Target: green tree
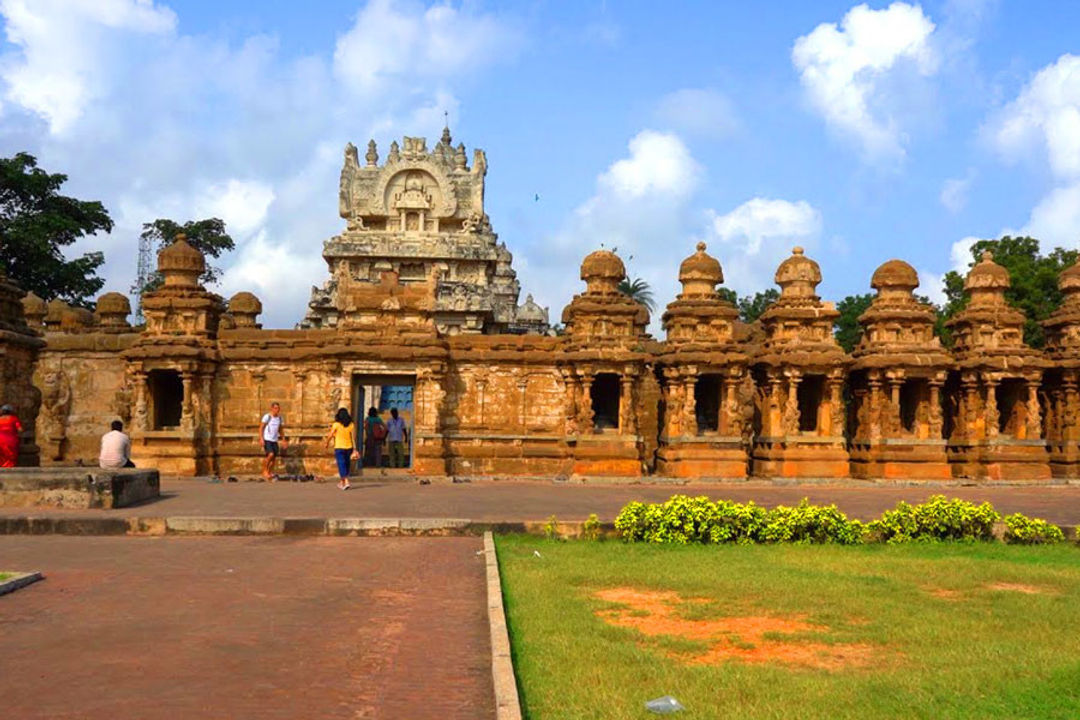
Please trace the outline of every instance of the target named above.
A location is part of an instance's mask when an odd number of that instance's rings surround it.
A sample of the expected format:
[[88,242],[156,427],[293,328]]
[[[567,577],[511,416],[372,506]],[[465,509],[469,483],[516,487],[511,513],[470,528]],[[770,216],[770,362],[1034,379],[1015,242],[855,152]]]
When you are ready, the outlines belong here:
[[746,296],[739,299],[737,304],[740,318],[745,323],[753,323],[764,313],[766,309],[780,297],[780,292],[774,288],[770,288],[764,291],[760,291],[751,296]]
[[102,252],[91,252],[74,259],[66,259],[62,250],[84,236],[112,229],[113,223],[102,203],[95,201],[81,201],[58,193],[68,176],[62,174],[51,174],[37,167],[36,157],[25,153],[19,153],[10,158],[0,158],[0,269],[19,286],[47,300],[58,298],[74,305],[86,306],[105,282],[95,274],[104,261]]
[[618,284],[618,290],[637,302],[643,305],[652,313],[655,309],[655,303],[651,288],[647,281],[639,277],[633,279],[625,278]]
[[738,298],[736,292],[728,288],[721,287],[716,289],[721,298],[736,306],[738,302]]
[[[1048,317],[1061,303],[1063,298],[1058,286],[1058,279],[1061,271],[1076,262],[1078,251],[1055,248],[1047,255],[1041,255],[1039,241],[1033,238],[1005,236],[997,240],[979,240],[971,246],[972,260],[969,267],[974,265],[986,250],[993,252],[993,261],[1009,270],[1011,286],[1006,292],[1006,298],[1015,307],[1025,313],[1024,339],[1029,345],[1039,348],[1045,344],[1045,336],[1040,322]],[[966,306],[968,300],[963,288],[965,278],[955,271],[949,271],[944,278],[946,302],[941,314],[943,320],[950,318]],[[946,333],[944,339],[950,341]]]
[[[186,235],[188,243],[200,251],[208,258],[219,258],[224,252],[233,250],[235,246],[234,239],[227,233],[224,221],[218,218],[210,218],[202,220],[190,221],[180,224],[170,219],[159,219],[143,225],[143,231],[139,237],[143,240],[150,240],[160,250],[172,243],[177,235],[181,233]],[[208,262],[200,281],[203,285],[216,282],[222,271]],[[132,291],[138,293],[156,289],[163,279],[155,272],[145,288],[132,287]]]
[[847,352],[851,352],[857,344],[862,333],[862,328],[858,321],[858,317],[868,309],[874,297],[872,294],[861,294],[846,297],[838,303],[836,307],[841,314],[834,323],[834,330],[837,341]]

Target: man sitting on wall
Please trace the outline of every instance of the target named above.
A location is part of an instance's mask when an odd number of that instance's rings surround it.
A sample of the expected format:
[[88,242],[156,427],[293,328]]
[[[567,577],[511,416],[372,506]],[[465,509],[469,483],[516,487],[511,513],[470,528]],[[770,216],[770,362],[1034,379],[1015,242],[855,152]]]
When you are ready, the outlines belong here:
[[123,432],[123,423],[118,420],[111,422],[111,430],[102,436],[99,457],[99,466],[104,469],[110,469],[131,468],[135,467],[130,458],[131,441],[129,436]]

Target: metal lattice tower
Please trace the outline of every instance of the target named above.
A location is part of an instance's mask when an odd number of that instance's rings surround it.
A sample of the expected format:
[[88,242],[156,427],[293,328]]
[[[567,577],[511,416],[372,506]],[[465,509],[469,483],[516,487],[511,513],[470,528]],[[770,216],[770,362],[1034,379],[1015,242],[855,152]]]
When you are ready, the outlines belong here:
[[152,239],[144,235],[140,237],[139,246],[136,283],[134,289],[136,297],[135,321],[140,325],[144,320],[142,306],[142,296],[144,289],[151,280],[154,271],[153,264],[153,248]]

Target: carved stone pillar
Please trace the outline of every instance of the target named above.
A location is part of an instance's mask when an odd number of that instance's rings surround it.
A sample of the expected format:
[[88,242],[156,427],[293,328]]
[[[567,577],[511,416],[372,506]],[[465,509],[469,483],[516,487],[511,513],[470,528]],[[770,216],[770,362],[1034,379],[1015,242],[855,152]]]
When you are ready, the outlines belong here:
[[800,412],[798,404],[798,387],[802,378],[797,372],[791,372],[788,377],[787,396],[785,401],[782,422],[782,433],[785,435],[793,435],[799,433],[800,421]]
[[771,436],[784,435],[784,423],[782,415],[783,410],[781,397],[782,393],[782,379],[771,371],[768,377],[769,391],[766,411],[769,419],[768,432]]
[[830,396],[830,425],[829,434],[832,436],[842,436],[844,432],[843,379],[842,374],[837,373],[829,377],[828,384]]
[[683,419],[683,434],[688,435],[697,436],[699,433],[696,414],[696,398],[695,391],[697,380],[697,376],[693,374],[689,374],[684,380]]
[[1062,386],[1064,391],[1064,397],[1059,424],[1061,440],[1065,442],[1075,442],[1080,435],[1078,434],[1077,421],[1080,416],[1079,408],[1077,376],[1074,371],[1069,371],[1064,374]]
[[888,377],[889,393],[889,405],[888,414],[885,419],[884,428],[887,433],[887,437],[895,438],[900,436],[900,432],[902,427],[900,393],[902,382],[901,378],[890,376]]
[[944,382],[935,378],[929,381],[929,404],[928,413],[929,437],[935,439],[941,439],[943,431],[943,417],[941,405],[941,389]]
[[978,411],[978,384],[976,378],[970,374],[965,374],[961,381],[961,402],[957,428],[962,428],[962,437],[971,442],[975,441],[977,437],[975,422]]
[[564,434],[568,437],[576,437],[580,431],[579,424],[579,415],[578,398],[579,392],[578,383],[572,372],[565,368],[559,370],[562,378],[564,387]]
[[[266,373],[265,368],[257,368],[252,370],[250,374],[252,381],[255,385],[256,406],[254,415],[260,417],[264,410],[263,385],[266,378]],[[337,407],[334,407],[331,414],[337,410]]]
[[665,422],[666,434],[669,439],[678,437],[682,435],[683,408],[683,387],[680,381],[680,375],[678,370],[673,368],[664,368],[665,385],[663,389],[665,400]]
[[147,373],[141,371],[137,371],[132,374],[135,399],[134,415],[133,420],[135,428],[141,431],[148,431],[150,427],[147,394]]
[[1000,412],[997,405],[996,396],[997,379],[993,377],[986,377],[984,382],[985,402],[985,438],[992,439],[998,437],[999,433]]
[[723,377],[721,404],[723,410],[721,417],[721,425],[719,429],[722,435],[731,436],[741,436],[743,431],[742,424],[742,414],[739,407],[738,394],[738,386],[742,379],[735,375]]
[[591,388],[593,381],[593,373],[582,374],[580,383],[581,389],[581,401],[579,404],[581,414],[579,422],[581,427],[581,433],[590,434],[595,431],[594,422],[594,411],[592,405]]
[[868,384],[869,390],[867,394],[868,411],[866,415],[867,429],[865,436],[873,443],[878,443],[883,435],[883,405],[881,376],[878,372],[874,371],[868,374]]
[[309,372],[305,369],[294,371],[294,376],[298,391],[298,406],[296,416],[297,428],[304,427],[305,419],[304,409],[305,399],[305,387]]
[[181,375],[183,394],[181,409],[182,410],[180,427],[185,430],[190,430],[194,429],[196,423],[194,415],[193,384],[193,375],[191,371],[183,371]]
[[636,406],[634,389],[635,385],[635,377],[625,372],[621,377],[620,406],[620,434],[637,435]]
[[1032,439],[1039,439],[1042,435],[1042,426],[1041,409],[1038,396],[1038,390],[1040,382],[1038,379],[1028,379],[1026,383],[1028,391],[1026,421],[1027,438]]

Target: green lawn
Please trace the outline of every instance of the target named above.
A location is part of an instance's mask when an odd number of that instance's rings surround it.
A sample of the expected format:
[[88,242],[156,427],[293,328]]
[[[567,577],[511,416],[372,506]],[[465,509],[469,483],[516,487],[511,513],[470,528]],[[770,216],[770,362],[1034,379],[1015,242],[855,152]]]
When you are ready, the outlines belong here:
[[[688,708],[677,718],[1080,718],[1080,547],[1020,547],[997,544],[879,546],[658,546],[617,542],[559,542],[521,535],[497,538],[514,659],[525,714],[530,720],[647,718],[644,701],[670,693]],[[650,621],[650,610],[598,599],[596,593],[616,588],[678,592],[683,599],[708,598],[669,606],[677,630],[696,620],[721,626],[747,616],[788,619],[820,626],[823,631],[744,633],[700,637],[644,634],[635,624]],[[830,656],[841,658],[829,668],[734,659],[695,665],[705,653],[718,648],[724,652],[785,654],[797,650],[827,666]],[[610,624],[612,617],[631,627]]]

